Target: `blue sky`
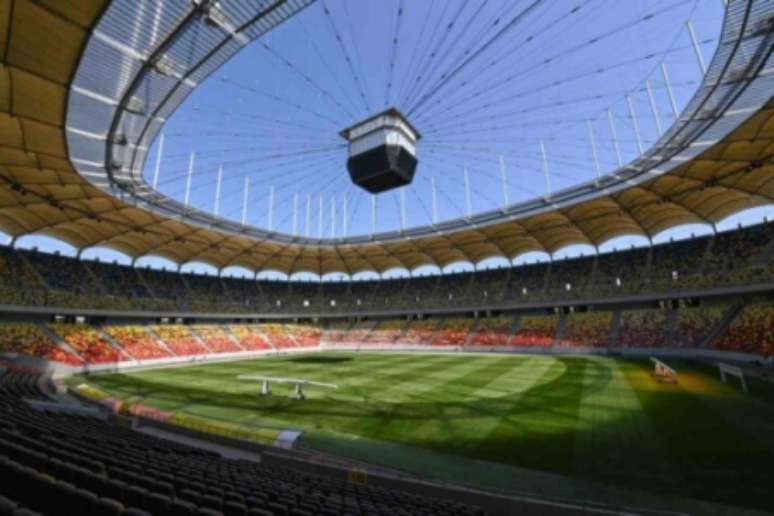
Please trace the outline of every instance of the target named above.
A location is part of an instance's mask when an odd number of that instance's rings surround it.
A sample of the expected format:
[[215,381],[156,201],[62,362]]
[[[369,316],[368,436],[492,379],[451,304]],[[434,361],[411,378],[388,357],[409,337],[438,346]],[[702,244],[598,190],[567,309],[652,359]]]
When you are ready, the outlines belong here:
[[[240,221],[244,210],[247,223],[280,231],[299,235],[340,237],[370,233],[370,196],[350,183],[345,167],[347,148],[338,131],[389,106],[397,106],[424,135],[418,146],[419,165],[413,185],[377,196],[376,232],[401,229],[401,199],[405,199],[406,227],[432,223],[431,180],[436,182],[438,222],[501,207],[506,199],[513,204],[546,195],[545,162],[552,192],[596,178],[589,125],[601,173],[613,171],[618,164],[615,143],[625,163],[639,154],[626,96],[631,98],[644,148],[658,139],[657,118],[662,130],[673,122],[672,107],[659,64],[666,64],[678,111],[691,98],[702,75],[684,24],[692,22],[706,64],[715,50],[723,15],[721,0],[567,0],[544,2],[530,11],[531,0],[490,0],[482,3],[459,0],[321,0],[255,43],[251,44],[196,89],[167,123],[159,168],[159,190],[183,201],[191,152],[195,153],[189,204],[212,212],[218,169],[224,168],[219,215]],[[25,237],[18,244],[73,253],[68,248],[37,237]],[[158,139],[147,156],[145,178],[152,183],[157,164]],[[756,222],[772,211],[763,209],[730,220],[728,224]],[[605,244],[604,249],[640,243],[645,239],[628,237]],[[708,229],[694,226],[666,233],[682,237]],[[112,252],[90,249],[83,257],[119,258]],[[618,139],[613,143],[607,112],[612,116]],[[585,251],[581,245],[559,252],[561,256]],[[142,261],[157,267],[165,262],[151,257]],[[646,86],[650,88],[657,111],[653,114]],[[465,194],[465,169],[469,179],[470,197]],[[245,178],[251,183],[243,206]],[[507,186],[503,192],[501,165],[505,170]],[[274,189],[274,201],[270,216],[270,190]],[[542,158],[540,142],[546,150],[546,162]]]

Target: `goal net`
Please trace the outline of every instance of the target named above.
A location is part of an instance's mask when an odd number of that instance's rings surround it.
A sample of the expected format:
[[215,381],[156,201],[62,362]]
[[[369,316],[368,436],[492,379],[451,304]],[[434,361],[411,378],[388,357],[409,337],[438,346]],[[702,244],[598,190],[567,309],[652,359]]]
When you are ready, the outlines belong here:
[[727,377],[738,378],[742,391],[746,393],[748,392],[748,390],[743,370],[739,367],[723,363],[718,363],[718,366],[721,380],[723,383],[727,383]]

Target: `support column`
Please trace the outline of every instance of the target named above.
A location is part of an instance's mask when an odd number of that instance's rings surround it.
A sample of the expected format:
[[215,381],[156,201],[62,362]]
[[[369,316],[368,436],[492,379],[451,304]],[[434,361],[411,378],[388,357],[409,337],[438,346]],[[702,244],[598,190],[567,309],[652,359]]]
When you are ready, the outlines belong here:
[[509,195],[508,186],[507,173],[503,156],[501,155],[499,159],[500,172],[503,195],[503,207],[504,209],[508,207],[510,203],[509,200]]
[[551,196],[551,186],[549,166],[546,153],[545,146],[543,140],[540,140],[540,147],[545,183],[545,198],[548,200]]
[[472,211],[470,192],[469,175],[467,167],[464,170],[464,188],[466,212],[466,216],[468,219],[471,217]]
[[611,136],[611,139],[617,163],[619,168],[623,166],[623,162],[617,135],[617,133],[614,122],[614,118],[611,110],[608,108],[607,112],[609,128]]
[[153,189],[157,189],[159,179],[161,162],[164,144],[164,133],[162,132],[159,139],[159,145],[157,149],[157,154],[154,173],[152,187],[153,185]]
[[431,193],[432,211],[431,216],[433,225],[437,224],[437,200],[436,183],[435,178],[433,175],[431,178]]
[[273,231],[273,222],[274,200],[274,185],[271,185],[270,187],[268,208],[267,221],[267,228],[269,231]]
[[659,115],[655,101],[650,83],[650,81],[645,81],[645,87],[646,91],[656,130],[658,136],[660,137],[662,134],[662,128]]
[[376,196],[373,194],[371,194],[371,236],[373,237],[376,231]]
[[343,197],[343,228],[342,237],[346,238],[348,234],[348,198],[346,194]]
[[675,120],[677,121],[679,114],[672,88],[670,79],[666,65],[663,61],[660,66],[662,77],[665,84],[666,89],[668,96],[672,113]]
[[241,224],[244,226],[246,223],[247,212],[247,208],[249,196],[250,178],[246,176],[244,180],[243,199],[241,220]]
[[331,198],[330,207],[331,205],[331,237],[336,239],[336,206],[335,193]]
[[306,209],[305,226],[305,236],[307,239],[310,235],[311,225],[311,195],[308,194],[307,197]]
[[405,199],[405,193],[406,187],[400,188],[400,212],[401,230],[404,231],[406,227]]
[[706,67],[699,43],[698,42],[693,26],[690,20],[685,22],[687,30],[697,61],[699,67],[701,72],[702,76],[706,75]]
[[323,234],[323,224],[324,212],[324,208],[323,204],[324,204],[323,196],[320,194],[319,201],[319,209],[318,232],[318,238],[322,238]]
[[596,178],[597,184],[601,177],[601,169],[598,157],[594,134],[593,129],[592,121],[587,119],[587,127],[589,136],[589,140],[591,149],[592,158],[594,165],[596,174]]
[[630,96],[626,94],[626,100],[630,117],[635,135],[635,138],[639,154],[641,157],[644,151],[642,143],[641,138],[639,126],[634,108],[633,102]]
[[299,196],[298,192],[295,192],[293,200],[293,210],[292,229],[292,233],[294,236],[298,234],[298,206]]
[[223,169],[221,165],[218,170],[215,193],[213,213],[215,217],[219,216],[220,206],[220,200],[222,180]]
[[192,152],[189,157],[189,164],[186,182],[185,186],[184,203],[185,206],[188,207],[190,198],[190,192],[195,159],[195,154],[196,153]]

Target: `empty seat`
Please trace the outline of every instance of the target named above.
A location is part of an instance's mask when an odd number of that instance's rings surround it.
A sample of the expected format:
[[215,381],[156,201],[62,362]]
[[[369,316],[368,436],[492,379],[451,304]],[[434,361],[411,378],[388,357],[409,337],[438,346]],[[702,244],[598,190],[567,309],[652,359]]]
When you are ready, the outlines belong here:
[[246,516],[248,513],[248,509],[246,505],[236,502],[225,502],[223,511],[226,516]]
[[130,508],[132,507],[128,508],[124,511],[123,516],[152,516],[152,513],[136,508]]
[[102,498],[96,501],[92,509],[92,516],[116,516],[121,515],[124,511],[124,506],[117,501],[109,498]]
[[171,501],[169,508],[169,514],[172,516],[189,516],[195,514],[197,507],[195,504],[185,500],[175,499]]
[[0,515],[4,516],[10,514],[17,508],[17,504],[11,500],[0,495]]

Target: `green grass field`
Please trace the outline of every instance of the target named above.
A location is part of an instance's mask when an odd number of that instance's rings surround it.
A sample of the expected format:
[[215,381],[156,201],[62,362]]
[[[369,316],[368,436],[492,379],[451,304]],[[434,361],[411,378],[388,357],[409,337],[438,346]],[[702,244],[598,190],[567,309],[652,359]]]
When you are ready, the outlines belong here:
[[[302,445],[439,478],[502,490],[543,493],[553,496],[587,497],[631,503],[650,503],[654,492],[660,500],[689,499],[761,509],[772,507],[771,488],[774,484],[774,409],[770,394],[753,382],[753,394],[744,396],[735,386],[721,384],[712,368],[676,362],[681,378],[676,386],[654,382],[649,362],[608,358],[440,354],[323,353],[89,377],[89,382],[113,395],[154,407],[253,426],[304,430]],[[238,375],[251,373],[337,383],[339,390],[309,389],[307,401],[290,399],[290,387],[274,386],[272,396],[259,397],[260,384],[237,380]]]

